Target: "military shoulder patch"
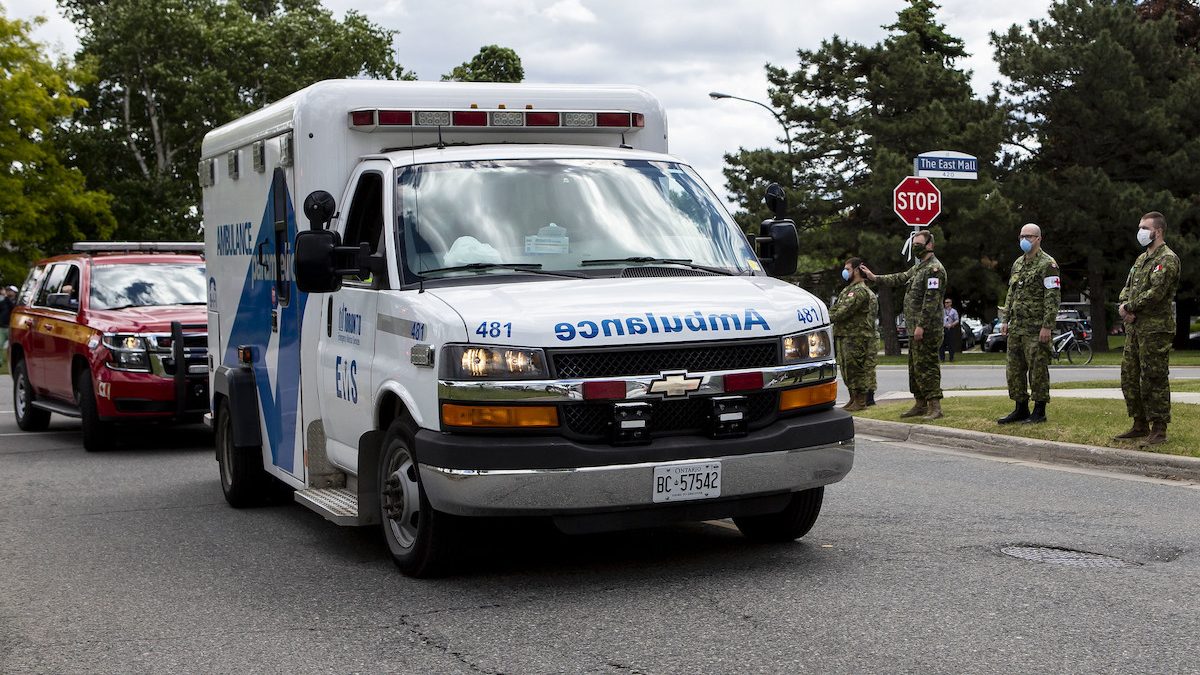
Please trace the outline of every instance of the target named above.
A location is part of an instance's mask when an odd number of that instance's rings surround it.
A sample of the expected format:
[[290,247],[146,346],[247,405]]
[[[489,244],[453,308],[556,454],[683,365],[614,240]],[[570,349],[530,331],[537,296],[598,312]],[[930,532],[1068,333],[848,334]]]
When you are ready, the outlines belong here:
[[940,288],[940,280],[936,277],[930,277],[927,282],[927,289],[936,289]]

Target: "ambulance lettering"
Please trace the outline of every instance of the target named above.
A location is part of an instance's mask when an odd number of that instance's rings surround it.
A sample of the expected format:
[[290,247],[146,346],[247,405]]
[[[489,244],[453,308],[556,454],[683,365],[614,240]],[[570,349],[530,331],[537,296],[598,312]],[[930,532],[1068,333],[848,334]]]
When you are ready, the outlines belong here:
[[357,364],[355,359],[346,359],[338,355],[335,362],[335,394],[337,398],[349,401],[356,404],[358,400],[357,373]]
[[561,341],[571,341],[577,338],[590,339],[601,337],[686,332],[709,332],[726,331],[751,332],[757,327],[766,332],[770,331],[769,324],[761,314],[751,307],[740,313],[706,313],[696,310],[684,315],[659,315],[647,312],[644,316],[606,318],[595,320],[584,320],[573,323],[561,321],[555,325],[555,336]]

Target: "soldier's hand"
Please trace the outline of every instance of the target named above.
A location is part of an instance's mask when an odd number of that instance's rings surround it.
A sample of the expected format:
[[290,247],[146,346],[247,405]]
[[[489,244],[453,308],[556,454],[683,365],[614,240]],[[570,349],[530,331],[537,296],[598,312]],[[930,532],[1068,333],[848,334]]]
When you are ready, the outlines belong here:
[[922,341],[924,334],[923,327],[917,327],[914,332],[913,339],[916,341]]
[[1008,330],[1007,323],[1003,323],[1001,324],[1000,325],[1000,334],[1004,336],[1008,336]]
[[1039,341],[1042,343],[1048,343],[1051,338],[1051,330],[1044,327],[1040,329],[1039,336]]
[[859,266],[859,270],[863,275],[863,276],[869,280],[874,281],[876,276],[865,264]]

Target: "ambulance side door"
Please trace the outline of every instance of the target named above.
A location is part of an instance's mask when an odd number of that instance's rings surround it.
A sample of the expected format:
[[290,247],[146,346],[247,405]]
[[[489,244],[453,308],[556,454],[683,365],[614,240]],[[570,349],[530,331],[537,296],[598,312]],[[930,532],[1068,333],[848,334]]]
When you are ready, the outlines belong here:
[[[388,287],[387,273],[374,276],[346,277],[340,290],[325,295],[318,351],[319,361],[320,407],[330,463],[357,473],[357,448],[359,436],[372,428],[374,408],[374,381],[372,363],[374,354],[379,293]],[[373,254],[385,254],[385,214],[391,213],[393,198],[390,188],[391,164],[382,160],[361,163],[353,175],[342,201],[341,216],[333,226],[341,234],[344,247],[367,243]]]

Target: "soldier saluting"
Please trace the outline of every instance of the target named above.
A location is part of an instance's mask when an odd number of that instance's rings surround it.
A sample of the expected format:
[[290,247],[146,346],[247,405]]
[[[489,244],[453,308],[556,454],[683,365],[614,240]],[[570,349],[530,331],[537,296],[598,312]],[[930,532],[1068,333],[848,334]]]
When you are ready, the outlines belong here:
[[943,417],[940,402],[943,396],[940,381],[940,368],[938,353],[943,337],[943,302],[947,281],[944,265],[934,255],[934,236],[929,230],[920,230],[912,236],[912,250],[918,261],[907,271],[888,275],[875,275],[865,264],[859,269],[868,280],[892,286],[907,285],[904,308],[907,324],[911,332],[909,350],[909,386],[915,400],[914,406],[900,417],[915,417],[920,415],[928,421]]
[[[1061,282],[1056,261],[1041,249],[1041,231],[1038,225],[1030,223],[1021,227],[1019,243],[1024,254],[1013,263],[1005,305],[1002,309],[1004,320],[1000,332],[1008,337],[1006,367],[1008,392],[1016,407],[1011,413],[997,420],[1001,425],[1015,422],[1038,423],[1046,421],[1046,406],[1049,400],[1049,380],[1050,340],[1061,298]],[[1031,393],[1034,404],[1032,415],[1028,405]]]
[[1143,443],[1149,445],[1166,442],[1166,426],[1170,421],[1169,362],[1170,345],[1177,326],[1172,304],[1179,284],[1180,259],[1164,242],[1166,219],[1160,212],[1150,212],[1141,217],[1137,234],[1138,242],[1147,249],[1136,260],[1119,295],[1119,312],[1125,327],[1126,337],[1121,366],[1121,383],[1129,417],[1133,418],[1132,428],[1115,439],[1130,439],[1145,438]]
[[856,256],[847,260],[842,271],[842,277],[849,283],[839,294],[829,311],[836,342],[836,355],[841,371],[842,379],[850,393],[850,401],[842,408],[849,412],[861,410],[869,405],[868,397],[876,388],[877,340],[876,318],[879,309],[876,294],[867,287],[861,272],[862,260]]

